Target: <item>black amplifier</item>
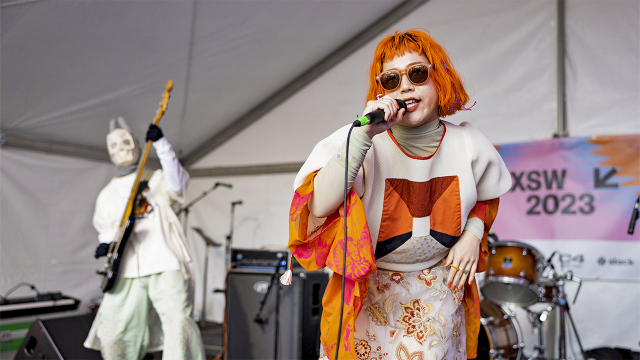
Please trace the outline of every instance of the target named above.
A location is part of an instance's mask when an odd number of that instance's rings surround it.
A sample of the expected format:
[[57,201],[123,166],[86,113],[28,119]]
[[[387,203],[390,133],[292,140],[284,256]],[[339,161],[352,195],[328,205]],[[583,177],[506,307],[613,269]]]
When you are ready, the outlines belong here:
[[286,250],[272,250],[240,249],[232,249],[231,256],[231,267],[235,269],[241,269],[267,271],[275,271],[277,267],[279,271],[285,271],[287,268],[289,257],[289,252]]

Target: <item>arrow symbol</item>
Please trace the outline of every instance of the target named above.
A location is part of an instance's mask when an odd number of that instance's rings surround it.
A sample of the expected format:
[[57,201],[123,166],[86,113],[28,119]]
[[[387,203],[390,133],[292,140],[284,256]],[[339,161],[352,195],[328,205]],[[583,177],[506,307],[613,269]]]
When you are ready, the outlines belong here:
[[619,184],[615,183],[607,183],[607,182],[611,177],[617,173],[617,169],[613,168],[612,168],[602,177],[600,177],[600,169],[598,168],[594,168],[594,187],[597,188],[617,188]]

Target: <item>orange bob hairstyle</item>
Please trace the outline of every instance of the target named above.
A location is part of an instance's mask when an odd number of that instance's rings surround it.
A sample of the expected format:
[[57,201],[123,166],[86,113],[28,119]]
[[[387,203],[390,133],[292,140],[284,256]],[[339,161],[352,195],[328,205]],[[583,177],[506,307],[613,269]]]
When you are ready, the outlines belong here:
[[438,116],[443,117],[454,114],[458,110],[463,109],[469,98],[464,88],[462,81],[452,65],[446,50],[426,33],[426,30],[411,29],[403,33],[398,32],[381,40],[376,49],[369,73],[369,90],[367,96],[367,101],[376,99],[376,94],[384,94],[384,91],[375,78],[382,73],[384,63],[408,52],[416,52],[420,54],[424,54],[433,66],[429,72],[438,94]]

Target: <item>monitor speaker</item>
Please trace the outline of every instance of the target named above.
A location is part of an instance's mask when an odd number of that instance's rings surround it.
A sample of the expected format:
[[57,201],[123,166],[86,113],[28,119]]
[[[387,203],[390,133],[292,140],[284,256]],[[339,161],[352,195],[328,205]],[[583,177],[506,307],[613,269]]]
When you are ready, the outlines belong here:
[[83,344],[90,330],[95,314],[90,313],[84,315],[44,320],[38,319],[32,323],[14,359],[18,360],[29,359],[101,359],[100,352],[85,348]]
[[[272,273],[237,269],[232,269],[227,277],[226,298],[227,333],[226,360],[255,359],[274,359],[275,350],[276,308],[276,286],[268,295],[261,313],[262,321],[255,320],[262,301],[271,285]],[[322,297],[328,282],[328,274],[322,271],[306,272],[293,272],[292,284],[288,286],[281,285],[276,277],[280,289],[277,359],[309,359],[318,360],[320,321],[322,311]]]

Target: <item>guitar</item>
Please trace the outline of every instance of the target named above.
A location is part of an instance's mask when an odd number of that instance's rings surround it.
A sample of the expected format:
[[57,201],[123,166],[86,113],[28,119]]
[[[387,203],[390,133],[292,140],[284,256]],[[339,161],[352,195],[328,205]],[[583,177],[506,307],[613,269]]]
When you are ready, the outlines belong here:
[[[113,242],[110,244],[107,256],[107,261],[102,269],[97,270],[97,274],[102,276],[101,288],[104,293],[109,292],[113,287],[118,276],[119,269],[126,245],[133,229],[135,222],[135,215],[133,209],[141,178],[150,149],[152,141],[147,141],[145,151],[139,162],[136,178],[132,189],[121,221]],[[159,107],[156,112],[154,123],[156,126],[166,111],[168,101],[173,87],[173,81],[169,80]]]

